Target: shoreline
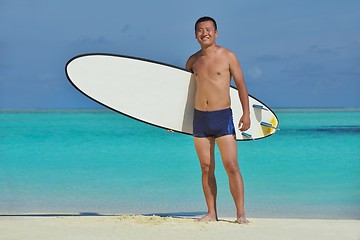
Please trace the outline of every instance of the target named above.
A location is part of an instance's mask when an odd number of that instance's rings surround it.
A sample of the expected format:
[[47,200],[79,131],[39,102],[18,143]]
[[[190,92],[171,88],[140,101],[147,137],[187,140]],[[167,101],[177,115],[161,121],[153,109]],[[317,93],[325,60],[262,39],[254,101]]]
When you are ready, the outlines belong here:
[[[196,219],[204,216],[207,212],[189,212],[157,213],[146,213],[136,212],[132,213],[128,212],[113,212],[115,213],[107,212],[45,212],[0,212],[0,218],[3,217],[61,217],[108,217],[131,216],[156,217],[171,218]],[[258,215],[247,215],[247,218],[256,219],[270,219],[289,220],[293,219],[300,220],[314,220],[325,221],[329,220],[344,221],[360,221],[360,217],[348,217],[342,216],[333,217],[321,215],[316,216],[307,216],[303,215],[299,216],[287,216],[273,215],[275,216],[267,215],[260,216]],[[224,214],[226,215],[219,215],[219,219],[234,219],[235,221],[235,216]]]
[[90,216],[68,215],[64,216],[49,213],[46,215],[6,216],[0,215],[0,229],[3,239],[51,239],[55,240],[60,239],[156,239],[161,240],[176,239],[218,239],[222,238],[231,239],[275,239],[279,240],[284,239],[316,239],[321,240],[338,239],[347,240],[354,239],[358,240],[360,237],[360,220],[335,220],[301,219],[257,218],[249,218],[250,223],[244,225],[234,223],[235,218],[219,218],[219,221],[215,222],[200,223],[195,221],[195,217],[168,217],[136,215]]

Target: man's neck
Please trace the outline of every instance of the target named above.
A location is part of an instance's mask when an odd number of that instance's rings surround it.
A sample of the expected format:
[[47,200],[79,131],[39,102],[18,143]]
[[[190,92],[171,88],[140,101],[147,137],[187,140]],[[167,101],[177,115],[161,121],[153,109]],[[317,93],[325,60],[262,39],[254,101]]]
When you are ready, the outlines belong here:
[[217,45],[215,44],[211,44],[213,45],[206,46],[202,46],[201,53],[204,54],[209,54],[215,51],[217,47]]

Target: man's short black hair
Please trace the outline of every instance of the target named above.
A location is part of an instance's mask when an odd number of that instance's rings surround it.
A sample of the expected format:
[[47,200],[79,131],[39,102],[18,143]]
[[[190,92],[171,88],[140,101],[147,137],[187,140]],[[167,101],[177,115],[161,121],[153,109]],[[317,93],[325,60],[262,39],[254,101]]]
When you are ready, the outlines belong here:
[[217,29],[217,25],[216,21],[212,18],[208,16],[205,16],[200,18],[196,21],[195,26],[195,32],[197,28],[197,25],[201,22],[209,21],[213,22],[215,29],[216,31]]

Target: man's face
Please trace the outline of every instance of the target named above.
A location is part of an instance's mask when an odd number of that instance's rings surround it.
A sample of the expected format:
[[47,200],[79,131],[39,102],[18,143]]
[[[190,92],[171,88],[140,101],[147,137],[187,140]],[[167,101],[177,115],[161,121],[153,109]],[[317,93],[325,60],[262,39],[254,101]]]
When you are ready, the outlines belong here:
[[195,36],[197,40],[201,46],[209,46],[215,44],[215,41],[218,34],[217,30],[215,30],[215,27],[212,21],[205,21],[197,24],[196,30],[195,32]]

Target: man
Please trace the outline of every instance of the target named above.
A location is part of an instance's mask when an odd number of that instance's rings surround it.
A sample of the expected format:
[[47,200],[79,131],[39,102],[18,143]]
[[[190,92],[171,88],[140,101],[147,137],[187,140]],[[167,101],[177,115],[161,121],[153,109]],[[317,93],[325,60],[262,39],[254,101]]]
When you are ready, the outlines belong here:
[[202,49],[190,56],[186,64],[186,69],[193,72],[196,83],[195,104],[193,126],[194,143],[201,167],[202,173],[202,184],[206,202],[208,209],[208,213],[197,221],[217,221],[216,197],[217,191],[216,181],[214,173],[215,169],[215,161],[214,152],[215,142],[218,146],[224,167],[228,175],[229,180],[230,190],[234,200],[237,212],[237,223],[249,223],[245,216],[244,203],[244,186],[237,159],[237,145],[235,137],[235,131],[233,122],[229,90],[231,78],[232,77],[238,89],[239,96],[243,110],[243,115],[240,120],[238,126],[241,131],[246,131],[250,126],[250,116],[249,109],[248,94],[243,75],[240,65],[235,54],[229,50],[215,44],[218,34],[216,21],[209,17],[202,17],[195,23],[195,36]]

